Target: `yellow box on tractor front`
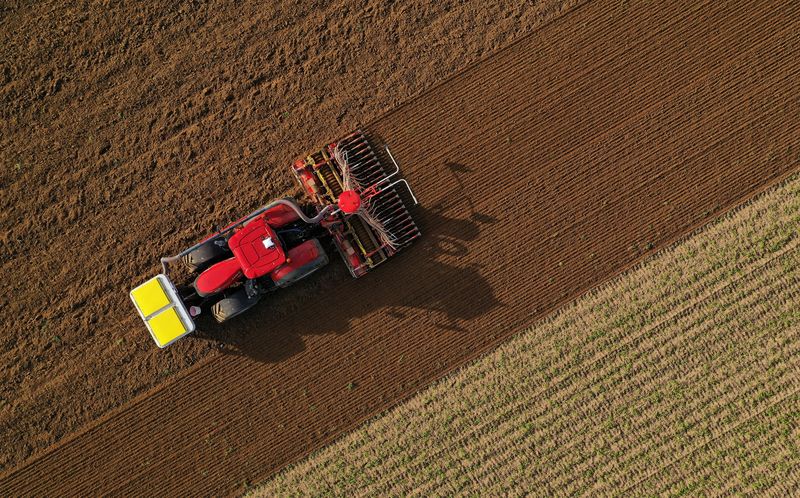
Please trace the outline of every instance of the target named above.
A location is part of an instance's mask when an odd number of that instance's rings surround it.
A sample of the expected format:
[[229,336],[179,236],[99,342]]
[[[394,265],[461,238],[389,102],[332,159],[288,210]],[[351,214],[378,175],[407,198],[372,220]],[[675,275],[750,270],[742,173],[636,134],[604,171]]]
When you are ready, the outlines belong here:
[[160,274],[131,290],[130,296],[139,314],[144,321],[153,339],[159,347],[163,348],[180,338],[195,330],[195,324],[171,281],[164,274]]

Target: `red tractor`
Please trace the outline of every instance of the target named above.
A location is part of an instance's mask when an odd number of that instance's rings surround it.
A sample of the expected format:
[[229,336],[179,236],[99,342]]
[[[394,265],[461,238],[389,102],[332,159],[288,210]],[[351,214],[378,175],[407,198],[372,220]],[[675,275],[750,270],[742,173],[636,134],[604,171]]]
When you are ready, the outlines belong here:
[[[193,318],[208,309],[218,322],[225,322],[254,306],[263,295],[296,282],[328,264],[330,251],[338,251],[354,278],[362,276],[397,253],[418,237],[420,233],[396,187],[404,185],[415,205],[416,199],[407,182],[398,178],[399,168],[388,147],[379,152],[387,158],[382,161],[363,133],[357,131],[295,162],[292,170],[309,199],[303,206],[289,198],[275,200],[174,256],[161,259],[163,273],[133,289],[129,294],[156,343],[164,347],[196,329]],[[180,259],[192,273],[193,281],[177,287],[169,278],[169,267]],[[388,174],[382,163],[390,161],[394,169]]]

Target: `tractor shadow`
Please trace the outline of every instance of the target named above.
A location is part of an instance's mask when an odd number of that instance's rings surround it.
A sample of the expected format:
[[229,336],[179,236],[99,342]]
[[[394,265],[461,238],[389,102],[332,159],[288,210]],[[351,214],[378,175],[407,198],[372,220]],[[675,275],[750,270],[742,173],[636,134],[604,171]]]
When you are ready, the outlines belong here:
[[[311,277],[290,287],[265,296],[255,308],[228,324],[219,325],[207,316],[198,321],[199,337],[214,342],[224,353],[245,356],[260,362],[279,362],[306,349],[303,336],[318,334],[346,334],[354,331],[352,323],[361,317],[374,316],[376,320],[395,321],[424,317],[428,326],[432,323],[441,331],[465,331],[469,321],[500,305],[492,288],[481,274],[482,267],[469,261],[470,244],[478,239],[484,225],[497,223],[496,219],[476,212],[470,199],[454,194],[443,197],[456,200],[427,207],[417,206],[410,209],[422,232],[422,236],[402,252],[362,278],[354,280],[336,255],[332,255],[330,264]],[[461,165],[448,165],[454,173],[469,171]],[[454,212],[463,214],[463,219],[448,214]]]

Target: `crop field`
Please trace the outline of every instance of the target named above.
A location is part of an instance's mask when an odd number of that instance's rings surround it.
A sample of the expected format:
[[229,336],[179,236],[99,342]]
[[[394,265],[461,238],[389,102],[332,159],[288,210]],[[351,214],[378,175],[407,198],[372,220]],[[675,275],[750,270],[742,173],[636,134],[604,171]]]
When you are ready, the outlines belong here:
[[[226,3],[212,0],[172,4],[147,0],[134,3],[16,2],[0,9],[0,324],[0,496],[97,495],[173,496],[238,494],[339,439],[358,445],[348,433],[457,369],[505,344],[513,335],[560,312],[524,336],[538,335],[530,352],[529,379],[510,395],[511,414],[496,399],[471,416],[476,428],[493,429],[492,407],[498,407],[498,429],[509,441],[532,445],[529,465],[507,446],[465,466],[512,464],[529,470],[551,492],[612,491],[668,479],[652,472],[686,472],[664,486],[719,478],[718,465],[695,477],[696,461],[728,461],[765,452],[720,436],[720,426],[752,431],[765,444],[779,444],[791,388],[794,351],[759,341],[777,319],[796,302],[795,257],[788,221],[781,233],[732,250],[734,232],[716,242],[729,251],[698,260],[671,248],[662,273],[657,258],[633,273],[652,272],[647,284],[625,291],[622,279],[587,298],[596,303],[615,292],[619,300],[593,311],[573,301],[800,171],[800,6],[797,2],[557,0],[527,2],[300,0]],[[411,212],[424,235],[407,250],[363,279],[353,280],[339,260],[221,327],[202,314],[196,333],[162,351],[154,346],[128,298],[128,291],[159,271],[158,261],[275,198],[298,192],[289,168],[295,158],[356,128],[390,147],[420,202]],[[516,366],[510,362],[485,371],[500,387]],[[735,236],[745,238],[765,227],[740,223]],[[514,406],[525,408],[532,421],[520,424]],[[443,481],[434,471],[421,490]],[[537,451],[553,465],[536,468]],[[440,470],[455,479],[459,466]]]
[[452,374],[255,490],[251,497],[306,495],[438,496],[486,494],[493,496],[521,495],[531,491],[536,495],[751,495],[755,493],[789,496],[800,488],[800,233],[800,176],[783,185],[582,298],[473,363]]

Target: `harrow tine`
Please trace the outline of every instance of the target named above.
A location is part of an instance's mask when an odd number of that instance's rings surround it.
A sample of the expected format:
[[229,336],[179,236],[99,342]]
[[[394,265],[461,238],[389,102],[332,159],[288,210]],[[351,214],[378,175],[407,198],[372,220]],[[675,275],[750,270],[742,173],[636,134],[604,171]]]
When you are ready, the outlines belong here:
[[314,159],[319,165],[321,178],[329,187],[332,193],[330,202],[335,204],[344,190],[355,190],[362,198],[361,207],[345,216],[351,216],[345,235],[348,243],[359,250],[360,265],[348,260],[352,274],[359,276],[387,259],[421,234],[409,213],[405,199],[398,194],[396,187],[402,184],[408,189],[415,204],[417,199],[405,180],[398,178],[399,166],[387,146],[386,152],[395,168],[387,172],[391,167],[378,156],[363,133],[357,131],[327,146],[325,153]]

